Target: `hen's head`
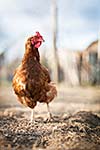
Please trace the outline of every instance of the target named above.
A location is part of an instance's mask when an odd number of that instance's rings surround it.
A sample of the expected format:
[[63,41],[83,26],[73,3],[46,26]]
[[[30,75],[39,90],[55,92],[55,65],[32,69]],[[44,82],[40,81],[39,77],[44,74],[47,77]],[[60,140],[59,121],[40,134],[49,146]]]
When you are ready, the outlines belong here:
[[35,32],[37,33],[32,37],[28,39],[30,40],[32,46],[36,48],[39,48],[42,43],[43,41],[44,43],[44,40],[42,36],[41,36],[39,32]]

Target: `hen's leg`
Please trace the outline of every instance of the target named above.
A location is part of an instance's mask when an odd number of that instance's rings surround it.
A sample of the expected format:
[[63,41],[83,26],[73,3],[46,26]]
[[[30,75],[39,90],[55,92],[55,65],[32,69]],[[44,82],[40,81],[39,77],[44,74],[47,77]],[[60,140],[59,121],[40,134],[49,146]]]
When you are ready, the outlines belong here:
[[31,112],[31,123],[34,122],[34,109],[32,109]]
[[53,120],[53,117],[50,111],[49,103],[47,103],[48,116],[48,120],[50,121]]

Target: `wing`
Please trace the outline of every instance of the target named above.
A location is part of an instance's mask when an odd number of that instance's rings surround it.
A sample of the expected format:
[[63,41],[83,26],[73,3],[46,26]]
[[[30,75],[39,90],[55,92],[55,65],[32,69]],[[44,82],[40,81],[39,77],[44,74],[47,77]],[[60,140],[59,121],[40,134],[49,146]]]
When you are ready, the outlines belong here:
[[12,83],[12,85],[16,94],[21,96],[25,96],[27,94],[25,92],[27,80],[28,78],[28,74],[25,69],[24,70],[21,64],[15,71]]
[[45,76],[45,81],[47,81],[49,83],[51,81],[50,76],[48,70],[45,66],[42,65],[41,67],[43,72]]

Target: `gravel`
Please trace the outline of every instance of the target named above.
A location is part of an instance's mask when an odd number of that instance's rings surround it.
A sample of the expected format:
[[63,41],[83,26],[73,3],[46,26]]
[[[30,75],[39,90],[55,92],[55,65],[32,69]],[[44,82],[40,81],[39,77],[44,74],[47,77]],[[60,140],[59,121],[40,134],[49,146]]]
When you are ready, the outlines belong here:
[[38,116],[35,118],[35,122],[31,123],[28,119],[25,119],[24,115],[21,113],[15,114],[11,113],[5,114],[4,112],[0,112],[0,150],[41,150],[45,149],[50,150],[100,150],[100,117],[93,113],[91,112],[81,111],[77,113],[69,116],[65,115],[59,116],[54,116],[54,120],[50,122],[47,121],[49,120],[45,120],[44,117]]

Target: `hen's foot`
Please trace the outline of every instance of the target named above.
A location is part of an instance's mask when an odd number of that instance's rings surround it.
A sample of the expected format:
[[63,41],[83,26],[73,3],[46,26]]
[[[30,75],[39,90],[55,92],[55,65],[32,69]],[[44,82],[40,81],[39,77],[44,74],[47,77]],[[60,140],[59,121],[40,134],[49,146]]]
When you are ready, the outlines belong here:
[[46,117],[45,120],[47,122],[53,122],[55,120],[50,111],[48,111],[47,119]]
[[46,121],[50,122],[54,120],[54,119],[50,111],[49,103],[47,103],[48,116],[46,120]]
[[53,122],[54,120],[54,116],[53,118],[52,114],[49,114],[49,115],[46,119],[45,121],[48,122]]

